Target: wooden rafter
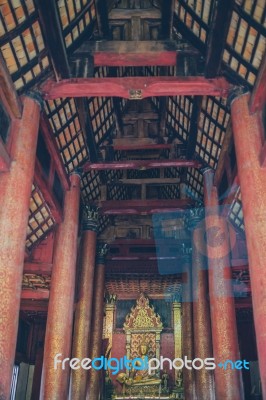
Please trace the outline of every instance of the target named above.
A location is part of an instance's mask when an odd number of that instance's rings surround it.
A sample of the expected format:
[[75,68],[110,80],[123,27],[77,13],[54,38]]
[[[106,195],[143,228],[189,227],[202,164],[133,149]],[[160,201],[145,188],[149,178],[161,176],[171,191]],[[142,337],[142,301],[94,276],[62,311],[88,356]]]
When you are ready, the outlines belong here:
[[165,0],[163,3],[162,11],[161,26],[161,30],[160,34],[161,38],[170,38],[172,34],[173,23],[173,19],[174,7],[175,1],[173,0]]
[[266,103],[266,50],[261,64],[261,65],[257,79],[253,90],[251,94],[249,105],[250,111],[251,113],[262,110]]
[[82,78],[68,79],[58,82],[49,79],[41,88],[42,93],[45,99],[53,99],[69,97],[86,97],[91,96],[110,97],[115,96],[130,99],[141,99],[154,96],[165,96],[194,95],[206,95],[222,97],[227,97],[230,87],[229,83],[223,78],[211,79],[207,79],[203,77],[165,77],[158,76],[154,77],[137,77],[115,78]]
[[2,57],[0,53],[0,96],[3,95],[9,109],[8,111],[11,117],[17,118],[21,118],[22,116],[22,104],[18,96],[14,85],[12,81],[8,70]]
[[46,115],[42,111],[40,119],[40,128],[43,134],[44,139],[52,159],[55,165],[56,169],[64,190],[68,190],[70,186],[69,178],[68,177],[59,152],[54,135],[53,134],[50,124]]
[[3,172],[5,172],[9,170],[11,162],[11,160],[3,143],[1,139],[0,140],[0,173]]
[[96,11],[97,20],[99,35],[103,38],[107,39],[110,35],[109,23],[108,16],[108,5],[107,7],[108,0],[97,0],[95,1]]
[[205,71],[205,75],[207,78],[211,78],[215,77],[219,74],[221,66],[222,58],[226,40],[234,5],[234,0],[219,0],[216,5],[214,13],[213,21],[211,27],[208,40],[207,49]]
[[191,159],[194,155],[196,147],[197,140],[198,126],[198,122],[201,110],[202,98],[201,96],[195,96],[194,99],[193,103],[191,116],[190,121],[190,127],[187,144],[187,148],[186,155],[187,159]]
[[232,127],[230,122],[229,124],[226,131],[224,141],[221,150],[217,166],[214,177],[214,185],[218,187],[220,183],[225,169],[226,163],[228,156],[229,149],[231,145],[233,136],[232,133]]
[[[70,71],[69,64],[64,41],[60,24],[58,12],[56,4],[53,0],[48,0],[48,3],[41,0],[37,0],[37,4],[39,11],[41,22],[44,30],[47,43],[53,61],[53,65],[56,76],[59,79],[70,78]],[[88,108],[86,100],[81,99],[77,101],[77,109],[82,129],[86,134],[88,147],[91,160],[96,162],[98,158],[97,146],[95,140],[88,116]]]
[[47,181],[43,175],[43,170],[38,160],[36,159],[35,165],[34,178],[34,183],[35,181],[42,194],[51,211],[51,213],[56,222],[58,223],[62,222],[63,218],[63,213],[62,209],[53,193],[48,189],[47,185]]
[[53,0],[49,0],[45,1],[41,0],[37,0],[37,6],[39,13],[41,22],[44,32],[46,40],[53,63],[54,70],[56,75],[57,79],[69,78],[70,74],[66,50],[63,37],[62,32],[60,25],[59,15],[58,15],[56,2]]

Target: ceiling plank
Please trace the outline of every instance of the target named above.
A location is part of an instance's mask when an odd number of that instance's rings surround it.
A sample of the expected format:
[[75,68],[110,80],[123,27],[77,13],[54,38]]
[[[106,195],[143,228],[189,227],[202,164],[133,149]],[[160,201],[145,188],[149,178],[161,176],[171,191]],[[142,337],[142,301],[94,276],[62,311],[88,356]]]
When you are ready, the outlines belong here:
[[157,160],[134,160],[110,162],[105,162],[93,163],[87,162],[83,167],[84,172],[95,170],[101,171],[102,170],[111,170],[109,169],[118,170],[123,170],[132,169],[136,170],[141,169],[166,168],[175,167],[188,167],[199,168],[203,165],[198,161],[194,160],[174,159],[161,159]]
[[250,100],[249,103],[249,108],[251,113],[262,110],[265,105],[266,101],[266,50],[260,67],[259,73],[256,80],[255,85],[251,94]]
[[2,92],[8,107],[10,112],[12,113],[11,117],[18,118],[20,119],[22,116],[22,104],[17,94],[16,90],[9,73],[4,60],[1,54],[0,55],[0,85],[1,89],[0,96]]
[[205,70],[205,76],[208,78],[213,78],[219,75],[221,67],[222,58],[227,36],[229,28],[233,10],[234,0],[219,0],[216,5],[214,12],[214,15],[208,39],[206,59]]
[[53,80],[49,80],[40,88],[45,99],[53,99],[70,97],[109,96],[121,97],[133,100],[156,96],[201,95],[207,95],[221,97],[227,97],[230,88],[229,84],[225,78],[207,79],[201,76],[195,77],[168,77],[159,76],[155,77],[134,77],[112,78],[78,78],[68,79],[57,82]]

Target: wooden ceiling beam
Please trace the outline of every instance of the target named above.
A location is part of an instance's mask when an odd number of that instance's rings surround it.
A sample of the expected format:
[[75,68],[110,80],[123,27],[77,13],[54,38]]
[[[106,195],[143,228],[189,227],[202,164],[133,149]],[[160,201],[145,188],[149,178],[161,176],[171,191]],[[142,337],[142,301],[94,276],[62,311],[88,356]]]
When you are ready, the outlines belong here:
[[151,144],[139,145],[135,143],[129,143],[128,145],[124,144],[118,145],[120,144],[116,144],[105,146],[103,147],[111,147],[116,151],[134,151],[153,150],[169,150],[173,147],[172,146],[171,144]]
[[9,154],[8,154],[5,146],[0,137],[0,173],[2,172],[6,172],[8,171],[10,167],[11,161]]
[[0,89],[1,87],[0,95],[4,97],[3,101],[5,105],[6,102],[8,108],[7,112],[8,112],[11,118],[19,118],[19,120],[22,116],[22,104],[19,97],[18,96],[14,85],[10,76],[10,74],[7,68],[4,60],[1,54],[0,55]]
[[173,159],[161,159],[157,160],[133,160],[110,162],[105,162],[93,163],[87,162],[83,167],[84,172],[95,170],[99,171],[104,170],[124,170],[131,169],[135,170],[144,169],[163,168],[178,167],[184,167],[188,168],[191,167],[195,168],[199,168],[203,165],[199,161],[195,160]]
[[192,206],[195,203],[189,199],[174,199],[161,201],[163,200],[159,199],[157,200],[152,199],[148,200],[118,200],[120,201],[109,200],[96,202],[102,215],[149,215],[159,213],[183,211],[187,208]]
[[251,113],[262,110],[266,103],[266,50],[263,57],[263,58],[255,84],[255,85],[252,91],[249,103],[249,108]]
[[213,78],[219,75],[221,67],[223,53],[229,28],[233,10],[234,0],[218,0],[214,11],[214,15],[208,39],[205,69],[205,76],[208,78]]
[[57,224],[63,221],[63,211],[54,194],[49,189],[47,185],[47,181],[44,177],[43,174],[43,170],[38,160],[39,159],[36,159],[35,166],[34,177],[34,181],[38,187],[42,194],[45,201],[49,207],[51,211],[51,213]]
[[172,37],[173,19],[175,0],[164,0],[162,8],[161,27],[160,35],[161,37],[166,39]]
[[49,80],[41,86],[41,90],[45,99],[53,99],[71,97],[92,97],[96,96],[105,97],[121,97],[133,100],[156,96],[205,95],[221,97],[227,97],[229,92],[230,86],[225,78],[207,79],[201,76],[195,77],[170,77],[158,76],[156,77],[134,77],[112,78],[78,78],[68,79],[57,82],[53,80]]
[[56,143],[56,140],[52,131],[52,129],[48,119],[45,113],[43,112],[41,113],[40,122],[40,128],[42,132],[47,146],[52,159],[55,165],[56,169],[64,190],[69,190],[70,184],[69,178],[68,177],[61,157]]
[[107,185],[140,185],[145,184],[150,186],[155,185],[178,185],[179,183],[178,178],[145,178],[143,179],[121,179],[117,181],[113,181],[107,182]]
[[49,300],[49,290],[47,289],[41,289],[35,290],[27,289],[23,289],[21,293],[21,300],[37,300],[35,301],[42,300]]
[[47,263],[29,262],[25,262],[24,264],[23,273],[26,274],[46,275],[51,275],[52,269],[52,265],[51,263]]
[[45,38],[52,60],[54,71],[58,80],[61,79],[65,79],[70,77],[70,71],[67,54],[59,18],[57,7],[57,3],[53,0],[37,0],[37,9],[38,9],[42,27],[44,31]]
[[105,39],[110,37],[110,32],[108,14],[108,8],[107,4],[108,0],[96,0],[95,3],[96,9],[96,13],[98,29],[100,37],[105,38]]
[[187,159],[191,159],[194,156],[197,142],[198,127],[198,123],[201,111],[202,97],[203,96],[195,96],[193,102],[191,117],[190,122],[190,128],[188,137],[186,155]]
[[[57,80],[71,78],[70,69],[66,49],[59,18],[56,2],[52,0],[42,1],[44,0],[37,0],[37,5],[43,30],[44,30],[45,37],[52,60],[54,72]],[[85,99],[80,99],[77,103],[77,110],[79,117],[82,130],[86,132],[87,142],[87,147],[92,161],[97,161],[98,157],[97,147],[90,123],[88,119],[88,107]]]
[[214,177],[214,185],[218,187],[219,187],[225,169],[226,161],[228,157],[230,147],[232,144],[233,137],[232,130],[231,122],[230,122],[227,127],[224,140],[222,146],[217,166]]
[[153,20],[154,19],[160,20],[162,15],[160,10],[155,8],[137,9],[123,9],[115,8],[110,11],[109,16],[109,20],[130,20],[135,17],[137,18]]
[[86,58],[93,58],[94,62],[94,66],[107,66],[111,67],[130,66],[143,66],[147,65],[160,66],[175,66],[178,61],[179,57],[192,56],[198,57],[200,53],[193,49],[180,49],[174,40],[143,41],[132,41],[102,41],[91,42],[87,41],[82,44],[79,49],[75,52],[71,58],[72,60]]

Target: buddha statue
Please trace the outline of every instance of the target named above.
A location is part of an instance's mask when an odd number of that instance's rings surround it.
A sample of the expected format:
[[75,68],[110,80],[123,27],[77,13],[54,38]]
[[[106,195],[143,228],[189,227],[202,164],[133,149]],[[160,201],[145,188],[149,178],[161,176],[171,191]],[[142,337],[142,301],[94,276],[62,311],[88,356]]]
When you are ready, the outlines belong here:
[[[118,374],[117,379],[117,381],[128,386],[132,386],[155,385],[160,385],[161,383],[161,379],[156,377],[153,375],[149,374],[149,373],[148,369],[137,369],[132,368],[129,374],[123,373]],[[148,344],[144,342],[142,342],[139,347],[138,349],[139,353],[139,357],[137,358],[140,358],[144,361],[147,356],[149,348]],[[140,367],[142,365],[141,361],[136,360],[135,365],[136,366]]]

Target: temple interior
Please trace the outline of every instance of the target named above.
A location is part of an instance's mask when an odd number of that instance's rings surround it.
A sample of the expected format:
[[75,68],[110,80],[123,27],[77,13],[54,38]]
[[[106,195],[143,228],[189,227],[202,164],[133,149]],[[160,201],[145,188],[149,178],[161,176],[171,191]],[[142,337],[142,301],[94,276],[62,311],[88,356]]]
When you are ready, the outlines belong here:
[[266,399],[266,32],[266,0],[0,0],[0,361],[0,400],[149,400],[153,399],[218,400]]

